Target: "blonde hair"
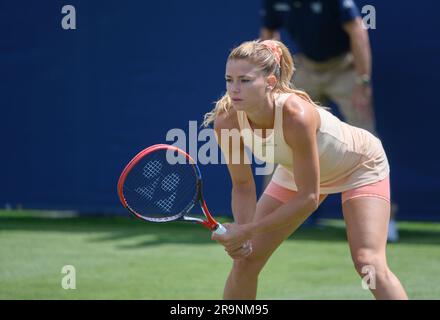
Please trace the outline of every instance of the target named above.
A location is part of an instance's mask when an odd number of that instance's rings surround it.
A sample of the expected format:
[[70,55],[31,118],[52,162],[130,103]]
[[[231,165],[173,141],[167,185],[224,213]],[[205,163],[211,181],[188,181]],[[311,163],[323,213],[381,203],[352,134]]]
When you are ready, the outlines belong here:
[[[271,45],[267,45],[267,41],[254,40],[245,42],[232,50],[228,57],[228,61],[234,59],[238,60],[241,59],[249,61],[257,66],[266,76],[273,74],[278,79],[277,83],[272,92],[275,93],[294,93],[306,101],[318,106],[310,97],[306,92],[294,88],[291,82],[292,77],[295,70],[292,56],[287,48],[282,42],[270,39]],[[228,112],[232,106],[232,102],[227,92],[222,98],[215,102],[215,106],[213,110],[205,114],[203,124],[205,127],[215,120],[218,115],[223,112]],[[274,45],[281,49],[281,56],[272,50]]]

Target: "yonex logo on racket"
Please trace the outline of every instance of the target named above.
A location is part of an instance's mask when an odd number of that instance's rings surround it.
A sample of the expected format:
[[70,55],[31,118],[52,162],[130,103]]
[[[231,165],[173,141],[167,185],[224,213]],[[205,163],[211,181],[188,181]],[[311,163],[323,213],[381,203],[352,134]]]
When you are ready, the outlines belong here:
[[[134,191],[144,198],[148,200],[152,200],[157,189],[160,183],[161,189],[166,192],[172,194],[166,197],[155,202],[155,205],[160,209],[166,212],[170,212],[173,206],[174,202],[176,198],[176,192],[174,192],[177,188],[181,179],[179,175],[174,172],[169,174],[162,178],[161,173],[163,165],[160,161],[154,160],[149,162],[143,167],[143,171],[142,175],[145,177],[149,184],[137,187]],[[150,179],[154,179],[153,183]]]
[[156,202],[156,205],[164,211],[167,212],[171,212],[172,207],[174,202],[176,198],[176,194],[175,192],[167,198],[166,199],[162,199]]
[[140,187],[136,188],[135,190],[140,196],[149,199],[147,200],[151,200],[152,199],[158,183],[159,179],[158,177],[151,185]]
[[149,161],[144,167],[143,171],[143,175],[148,179],[158,175],[160,172],[162,168],[162,163],[161,165],[160,161],[154,160],[156,161]]

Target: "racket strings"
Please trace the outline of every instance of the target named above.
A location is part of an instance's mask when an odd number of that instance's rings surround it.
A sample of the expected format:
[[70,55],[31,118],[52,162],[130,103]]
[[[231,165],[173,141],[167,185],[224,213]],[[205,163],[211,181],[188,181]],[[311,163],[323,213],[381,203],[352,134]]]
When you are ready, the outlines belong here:
[[147,178],[149,179],[159,174],[163,166],[161,162],[157,160],[151,160],[153,161],[149,161],[143,170],[143,175]]
[[194,204],[197,194],[197,177],[193,165],[188,163],[171,165],[166,161],[166,150],[161,150],[148,155],[133,167],[124,184],[124,191],[127,202],[132,209],[147,219],[152,220],[174,219],[190,209]]
[[149,200],[151,200],[153,198],[154,192],[156,189],[159,179],[158,177],[151,185],[147,186],[139,187],[134,190],[136,192],[142,197],[146,198]]
[[166,191],[172,191],[176,189],[180,181],[180,176],[177,174],[173,172],[165,177],[162,181],[162,189]]

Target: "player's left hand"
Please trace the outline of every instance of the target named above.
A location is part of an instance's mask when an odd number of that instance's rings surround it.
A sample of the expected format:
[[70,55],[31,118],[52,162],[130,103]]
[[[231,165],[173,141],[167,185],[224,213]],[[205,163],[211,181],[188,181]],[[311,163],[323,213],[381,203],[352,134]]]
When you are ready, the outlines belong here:
[[228,230],[224,235],[220,235],[213,233],[211,238],[221,244],[225,247],[225,251],[234,259],[239,259],[244,258],[248,256],[252,253],[251,236],[252,236],[248,228],[244,225],[232,224],[227,223],[222,225]]

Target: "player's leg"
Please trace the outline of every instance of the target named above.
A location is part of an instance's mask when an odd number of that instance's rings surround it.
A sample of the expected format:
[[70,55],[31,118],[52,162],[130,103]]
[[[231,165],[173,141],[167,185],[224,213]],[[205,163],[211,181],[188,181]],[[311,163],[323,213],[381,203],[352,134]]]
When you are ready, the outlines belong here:
[[[407,299],[406,293],[400,282],[390,269],[387,263],[386,254],[387,234],[388,224],[390,216],[390,202],[385,197],[377,197],[384,193],[378,192],[376,197],[370,188],[369,193],[349,195],[343,196],[343,213],[347,229],[347,233],[351,254],[356,270],[362,278],[369,278],[368,286],[376,299]],[[386,188],[387,182],[389,187],[388,178],[377,184],[379,188]]]
[[[288,237],[303,223],[307,216],[299,216],[294,218],[296,223],[279,230],[254,237],[252,240],[252,246],[253,250],[250,256],[246,258],[233,261],[233,266],[226,283],[224,293],[224,299],[256,299],[258,276],[271,255],[279,246]],[[289,199],[294,198],[297,193],[271,183],[257,203],[256,213],[253,219],[258,220],[270,214]],[[321,195],[320,201],[324,201],[325,195]]]

